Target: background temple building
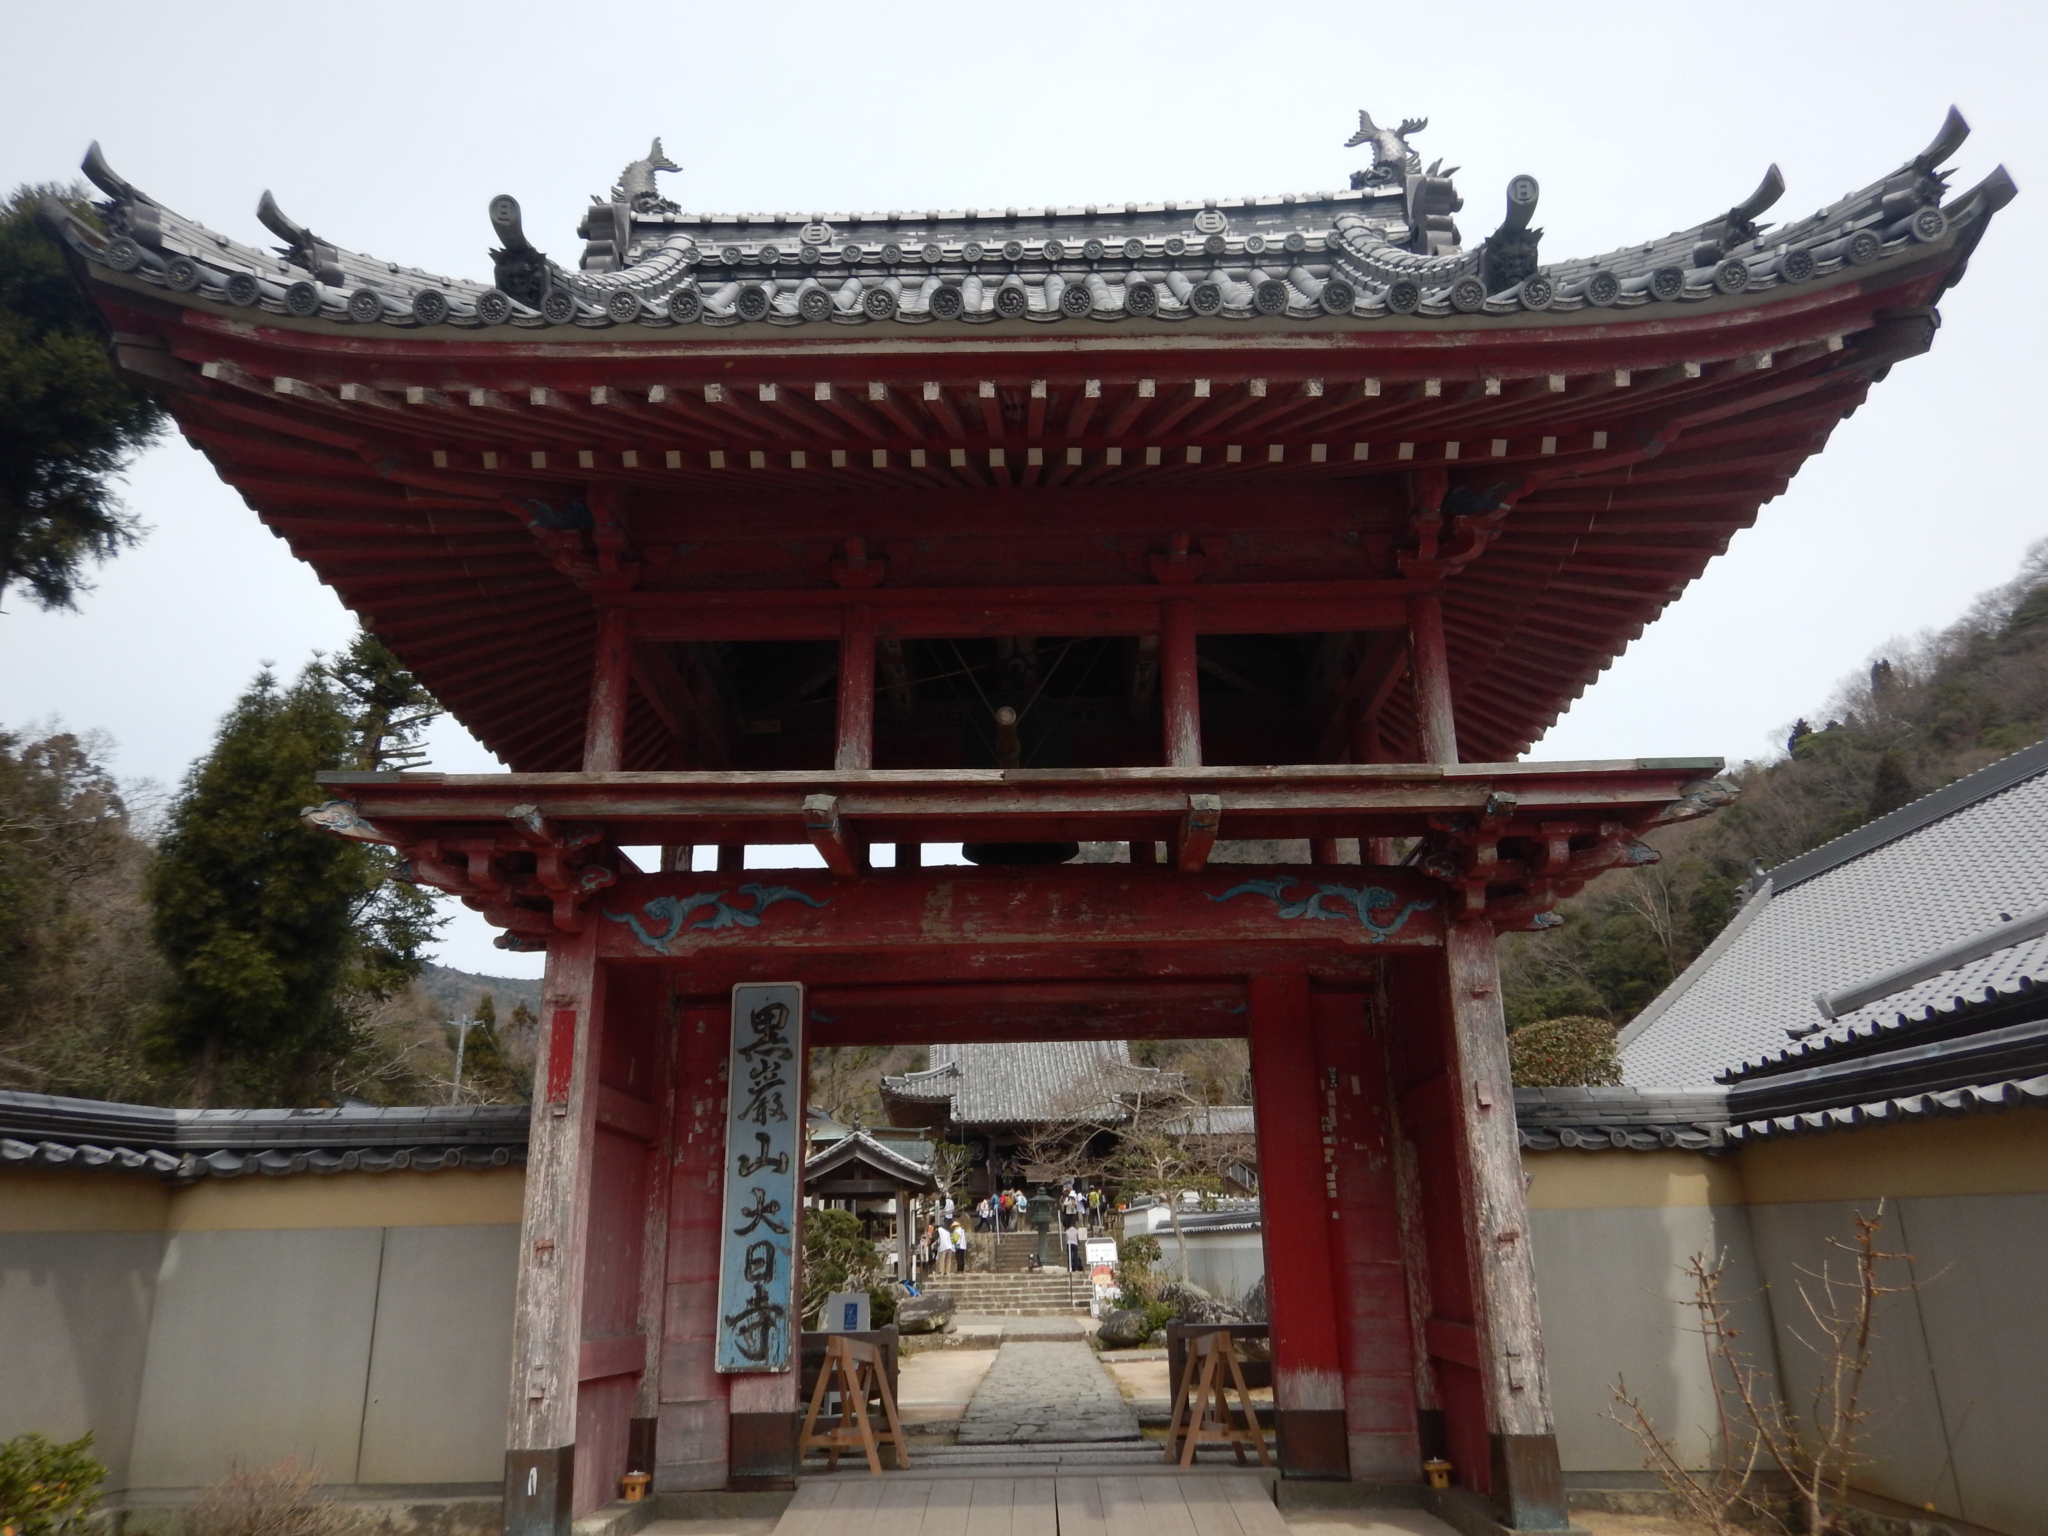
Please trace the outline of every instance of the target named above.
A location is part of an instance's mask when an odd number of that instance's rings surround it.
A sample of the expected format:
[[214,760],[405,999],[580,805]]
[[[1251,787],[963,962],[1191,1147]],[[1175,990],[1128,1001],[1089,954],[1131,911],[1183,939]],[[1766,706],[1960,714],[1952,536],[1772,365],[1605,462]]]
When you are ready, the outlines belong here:
[[1122,1039],[1035,1043],[972,1043],[932,1046],[929,1068],[881,1080],[884,1109],[895,1125],[931,1127],[947,1140],[981,1150],[966,1168],[967,1189],[976,1197],[995,1187],[1015,1187],[1055,1140],[1084,1153],[1092,1140],[1108,1141],[1149,1091],[1164,1097],[1179,1093],[1179,1075],[1134,1065]]
[[[166,208],[90,154],[103,222],[49,210],[126,371],[158,387],[186,437],[510,771],[329,774],[314,826],[395,849],[408,878],[461,898],[548,965],[516,1260],[502,1464],[505,1529],[560,1536],[644,1463],[658,1492],[788,1487],[800,1471],[790,1317],[805,1048],[853,1044],[1047,1045],[1216,1037],[1250,1042],[1281,1477],[1414,1490],[1425,1456],[1451,1461],[1459,1486],[1427,1497],[1471,1529],[1567,1526],[1560,1418],[1537,1301],[1547,1222],[1575,1174],[1524,1174],[1494,956],[1498,933],[1538,928],[1599,872],[1654,859],[1641,834],[1728,803],[1718,759],[1523,762],[1519,756],[1799,470],[1890,369],[1934,343],[1935,307],[2014,188],[2004,171],[1954,194],[1942,169],[1968,130],[1953,114],[1927,148],[1846,197],[1772,227],[1779,174],[1685,230],[1592,257],[1545,257],[1533,176],[1515,176],[1466,241],[1461,192],[1398,131],[1360,120],[1371,158],[1343,187],[1249,198],[951,211],[692,214],[663,196],[660,143],[587,211],[574,263],[544,256],[508,195],[490,203],[491,279],[454,281],[346,249],[262,201],[278,252],[242,245]],[[825,868],[744,872],[744,847],[808,845]],[[1219,839],[1299,846],[1306,862],[1210,863]],[[977,867],[924,868],[932,843],[963,843]],[[1072,862],[1080,843],[1128,844],[1128,863]],[[182,1466],[158,1418],[147,1466]]]

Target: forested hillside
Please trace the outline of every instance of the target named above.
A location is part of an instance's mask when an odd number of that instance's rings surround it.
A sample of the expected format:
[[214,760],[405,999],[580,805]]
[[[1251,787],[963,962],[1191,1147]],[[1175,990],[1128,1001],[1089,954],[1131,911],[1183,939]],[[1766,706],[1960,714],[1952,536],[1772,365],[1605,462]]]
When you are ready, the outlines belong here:
[[1660,830],[1648,838],[1665,855],[1659,864],[1609,873],[1562,907],[1563,925],[1543,933],[1511,936],[1503,945],[1504,993],[1511,1027],[1564,1016],[1587,1015],[1625,1024],[1717,935],[1755,868],[1774,866],[2048,735],[2048,539],[2033,547],[2014,581],[1982,597],[1961,619],[1939,633],[1894,644],[1869,670],[1847,679],[1824,707],[1789,728],[1784,755],[1740,765],[1730,775],[1743,790],[1735,805],[1705,819]]

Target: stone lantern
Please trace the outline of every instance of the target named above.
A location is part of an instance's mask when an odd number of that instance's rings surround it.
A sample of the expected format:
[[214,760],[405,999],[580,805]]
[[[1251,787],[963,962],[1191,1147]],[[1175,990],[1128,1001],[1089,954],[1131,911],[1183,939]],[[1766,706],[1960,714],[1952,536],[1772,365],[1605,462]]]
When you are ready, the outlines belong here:
[[1054,1202],[1041,1184],[1028,1201],[1029,1220],[1038,1234],[1037,1258],[1041,1266],[1050,1262],[1048,1251],[1048,1237],[1055,1210]]

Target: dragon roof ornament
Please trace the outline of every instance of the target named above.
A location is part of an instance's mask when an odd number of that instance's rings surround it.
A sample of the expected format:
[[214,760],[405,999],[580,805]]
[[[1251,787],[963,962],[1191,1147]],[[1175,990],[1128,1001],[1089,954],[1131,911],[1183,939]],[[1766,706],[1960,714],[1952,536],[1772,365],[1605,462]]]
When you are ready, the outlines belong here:
[[1930,145],[1886,178],[1767,234],[1757,219],[1785,190],[1774,166],[1752,196],[1690,229],[1603,256],[1552,263],[1540,261],[1534,176],[1511,180],[1500,227],[1468,250],[1451,218],[1464,204],[1441,161],[1425,168],[1409,143],[1427,118],[1384,130],[1364,111],[1349,146],[1371,143],[1374,159],[1348,190],[1100,207],[829,214],[687,214],[659,192],[657,174],[678,172],[657,139],[584,214],[582,258],[574,271],[550,259],[527,237],[516,198],[492,198],[492,281],[445,278],[330,244],[288,217],[266,192],[258,216],[285,243],[275,253],[241,244],[170,211],[117,175],[94,144],[82,168],[106,196],[104,232],[50,204],[47,218],[82,259],[201,301],[342,324],[489,327],[984,323],[1474,321],[1525,314],[1730,300],[1888,262],[1934,241],[1970,240],[2016,190],[2003,168],[1952,200],[1941,167],[1969,131],[1953,109]]

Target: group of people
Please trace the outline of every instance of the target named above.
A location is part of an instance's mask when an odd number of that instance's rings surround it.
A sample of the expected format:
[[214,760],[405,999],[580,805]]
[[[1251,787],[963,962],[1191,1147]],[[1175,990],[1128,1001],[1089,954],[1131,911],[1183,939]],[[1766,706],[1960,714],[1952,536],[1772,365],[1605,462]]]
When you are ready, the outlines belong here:
[[[1023,1230],[1030,1222],[1030,1197],[1023,1187],[1000,1190],[979,1200],[975,1207],[976,1230],[999,1233]],[[1105,1211],[1102,1192],[1098,1187],[1083,1192],[1069,1186],[1063,1192],[1058,1203],[1061,1227],[1083,1227],[1088,1232],[1104,1231]]]
[[967,1268],[968,1236],[964,1226],[958,1218],[955,1203],[950,1193],[940,1195],[932,1220],[927,1223],[922,1239],[921,1261],[932,1274],[965,1273]]
[[[951,1193],[941,1193],[920,1238],[919,1264],[933,1275],[964,1273],[968,1267],[969,1237]],[[1085,1245],[1088,1234],[1105,1231],[1108,1209],[1100,1189],[1079,1190],[1068,1186],[1055,1205],[1069,1270],[1085,1269]],[[1026,1230],[1031,1222],[1030,1197],[1025,1188],[1000,1190],[979,1200],[972,1209],[977,1231],[999,1234]]]

